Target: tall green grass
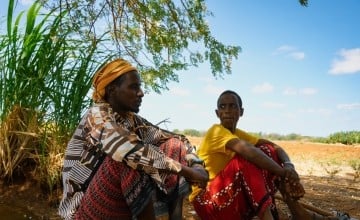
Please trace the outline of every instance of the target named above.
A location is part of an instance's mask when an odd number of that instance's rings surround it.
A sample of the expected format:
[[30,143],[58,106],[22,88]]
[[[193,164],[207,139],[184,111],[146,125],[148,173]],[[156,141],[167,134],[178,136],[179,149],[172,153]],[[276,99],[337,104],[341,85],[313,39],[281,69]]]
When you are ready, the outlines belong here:
[[[1,43],[2,47],[0,53],[3,68],[1,70],[1,106],[0,111],[2,120],[6,116],[9,110],[14,106],[18,105],[39,111],[47,120],[51,119],[59,123],[61,128],[67,129],[74,126],[74,121],[78,121],[81,111],[90,101],[86,96],[91,86],[90,79],[90,75],[97,66],[98,63],[94,56],[97,48],[95,42],[84,42],[78,39],[72,37],[72,33],[62,27],[66,12],[57,15],[54,11],[47,12],[47,14],[39,14],[41,6],[35,2],[30,8],[27,14],[25,22],[25,29],[22,33],[19,28],[20,24],[23,19],[23,12],[18,15],[13,24],[12,20],[13,4],[9,5],[7,27],[8,32],[6,36],[1,36]],[[36,22],[36,18],[42,19]],[[9,1],[13,3],[14,0]]]
[[60,180],[61,165],[63,153],[70,136],[80,119],[84,109],[90,104],[91,100],[88,96],[91,85],[91,76],[95,69],[110,55],[99,49],[98,44],[104,39],[97,39],[86,41],[80,39],[67,28],[67,12],[45,11],[37,1],[28,10],[26,14],[24,10],[15,16],[15,0],[9,0],[6,28],[7,32],[0,36],[0,171],[0,178],[12,179],[14,174],[22,172],[31,165],[38,174],[37,178],[50,188]]

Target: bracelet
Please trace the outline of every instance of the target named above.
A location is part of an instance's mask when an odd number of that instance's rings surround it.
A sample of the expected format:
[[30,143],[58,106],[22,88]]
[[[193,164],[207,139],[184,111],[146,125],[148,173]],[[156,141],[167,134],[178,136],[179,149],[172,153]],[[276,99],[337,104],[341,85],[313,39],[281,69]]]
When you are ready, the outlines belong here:
[[200,165],[205,166],[205,164],[203,160],[198,158],[193,158],[188,161],[188,166],[191,167],[195,164],[199,164]]
[[283,164],[286,165],[286,164],[292,166],[294,168],[295,167],[293,163],[290,161],[284,161]]

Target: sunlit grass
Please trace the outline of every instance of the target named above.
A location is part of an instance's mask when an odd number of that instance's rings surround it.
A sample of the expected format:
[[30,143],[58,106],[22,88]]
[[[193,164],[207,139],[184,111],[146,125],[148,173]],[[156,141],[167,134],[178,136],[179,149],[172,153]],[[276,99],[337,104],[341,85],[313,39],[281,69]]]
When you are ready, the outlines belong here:
[[10,183],[13,181],[13,178],[22,178],[24,174],[26,178],[37,180],[37,182],[42,189],[51,195],[54,189],[61,189],[61,174],[63,154],[67,141],[70,137],[61,136],[61,132],[59,132],[56,126],[47,126],[38,124],[37,119],[37,113],[27,109],[16,106],[7,116],[0,126],[0,179],[3,179]]
[[354,171],[354,181],[358,181],[356,180],[360,179],[360,158],[358,159],[351,160],[350,159],[349,164],[352,168]]
[[37,160],[37,165],[34,173],[36,173],[35,179],[37,179],[40,184],[42,189],[51,194],[55,190],[61,190],[61,175],[64,150],[68,141],[69,137],[65,136],[61,136],[61,132],[58,131],[57,127],[53,127],[52,129],[43,129],[42,137],[43,137],[37,152],[33,156]]
[[13,13],[15,8],[15,0],[9,0],[9,5],[7,17],[6,27],[7,33],[0,35],[0,178],[11,181],[15,177],[22,175],[29,175],[50,192],[60,185],[63,154],[70,137],[80,119],[84,109],[90,104],[91,99],[87,95],[91,86],[91,75],[108,55],[99,50],[97,44],[104,39],[96,39],[92,42],[79,39],[66,26],[66,11],[45,11],[37,1],[26,11],[21,12],[15,16]]
[[0,125],[0,159],[1,163],[0,168],[0,178],[4,179],[11,180],[13,176],[16,172],[21,173],[24,165],[31,157],[29,156],[35,152],[35,147],[39,140],[38,129],[39,127],[37,123],[36,113],[35,113],[28,109],[24,109],[16,105],[11,112],[7,116],[6,120],[2,121]]

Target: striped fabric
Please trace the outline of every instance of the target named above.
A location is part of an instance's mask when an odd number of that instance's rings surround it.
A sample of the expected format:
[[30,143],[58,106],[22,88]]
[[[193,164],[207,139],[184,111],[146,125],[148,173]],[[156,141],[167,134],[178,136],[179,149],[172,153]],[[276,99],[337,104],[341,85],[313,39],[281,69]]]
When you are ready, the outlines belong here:
[[93,175],[106,156],[111,157],[114,161],[123,162],[131,168],[147,173],[160,189],[166,194],[168,193],[165,182],[170,174],[168,172],[176,173],[180,171],[181,167],[180,161],[166,156],[159,147],[163,143],[171,138],[176,138],[180,140],[184,143],[186,154],[190,154],[195,151],[189,141],[184,137],[159,128],[136,114],[130,112],[125,116],[121,116],[112,111],[111,107],[106,103],[95,103],[86,113],[79,124],[72,137],[65,152],[63,172],[63,197],[59,207],[59,215],[65,219],[72,219],[83,198],[86,189]]

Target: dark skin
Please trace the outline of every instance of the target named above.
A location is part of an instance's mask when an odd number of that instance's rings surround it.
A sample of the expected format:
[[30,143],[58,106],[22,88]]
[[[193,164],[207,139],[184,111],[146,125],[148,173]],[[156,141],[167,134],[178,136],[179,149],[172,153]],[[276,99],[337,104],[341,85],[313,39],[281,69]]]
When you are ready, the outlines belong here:
[[[235,152],[245,159],[249,161],[259,167],[265,169],[274,174],[282,178],[287,179],[292,182],[299,182],[299,178],[297,174],[294,169],[290,168],[284,168],[279,165],[266,155],[259,149],[255,147],[247,142],[238,138],[235,138],[228,141],[225,146],[228,149]],[[219,97],[217,105],[217,109],[215,110],[216,116],[220,119],[221,125],[233,133],[235,132],[239,119],[242,115],[244,110],[240,105],[239,98],[235,94],[229,93],[224,93]],[[261,220],[272,220],[273,218],[269,207],[267,207],[263,213],[258,216]]]
[[[285,164],[283,168],[273,161],[260,150],[252,145],[242,140],[236,138],[231,140],[226,144],[226,148],[235,152],[254,164],[263,169],[265,169],[279,176],[288,180],[287,182],[283,181],[280,184],[279,190],[283,197],[292,214],[292,219],[297,220],[321,220],[319,219],[335,220],[339,218],[333,217],[326,217],[313,213],[308,212],[296,199],[292,199],[285,190],[285,186],[299,181],[299,177],[292,164]],[[231,92],[222,94],[218,99],[217,108],[215,111],[217,116],[220,120],[222,126],[234,133],[238,122],[244,111],[238,97]],[[256,147],[265,143],[272,144],[275,148],[279,159],[283,162],[290,161],[289,157],[281,147],[265,139],[261,139],[256,143]],[[267,211],[262,216],[258,216],[262,219],[272,219],[271,213]]]
[[292,214],[292,220],[338,220],[340,219],[334,216],[323,216],[319,214],[310,212],[308,211],[296,200],[291,199],[289,196],[283,196],[286,195],[285,188],[287,183],[283,182],[279,187],[279,190],[283,197],[284,201],[287,205],[289,209]]
[[[131,71],[120,76],[115,80],[108,85],[105,89],[105,95],[104,99],[108,102],[114,111],[121,115],[124,115],[130,112],[138,113],[139,111],[142,100],[144,93],[141,88],[141,82],[140,77],[137,71]],[[183,176],[188,180],[193,183],[201,184],[205,186],[209,178],[207,173],[203,167],[196,166],[194,168],[182,165],[181,170],[177,175]],[[155,219],[152,203],[149,203],[148,205],[138,217],[138,219]],[[170,219],[172,219],[172,213],[169,213]],[[175,210],[179,208],[174,207]]]
[[123,115],[128,112],[133,112],[138,113],[144,94],[141,88],[141,81],[139,75],[136,71],[132,71],[122,75],[107,86],[106,89],[105,99],[110,105],[114,111],[121,115]]
[[[226,144],[226,148],[235,152],[239,154],[239,155],[263,169],[265,169],[278,176],[282,177],[287,178],[292,181],[299,181],[299,177],[295,170],[291,167],[287,167],[283,168],[263,153],[262,151],[248,143],[238,138],[236,138],[231,140]],[[218,100],[218,107],[215,111],[217,116],[220,120],[222,126],[234,133],[238,122],[243,113],[244,109],[240,105],[237,98],[234,94],[228,93],[224,93]],[[279,157],[281,161],[289,161],[289,158],[285,152],[278,145],[276,148]],[[263,143],[268,143],[269,141],[262,139],[255,145],[259,145]]]
[[[141,88],[141,82],[140,77],[137,71],[131,71],[121,76],[115,80],[107,86],[106,91],[105,99],[110,105],[114,111],[121,115],[123,115],[129,112],[133,112],[138,113],[144,94]],[[199,172],[200,168],[197,166],[195,170],[186,166],[183,166],[179,174],[187,178],[191,182],[204,184],[208,181],[208,177],[206,172]]]

